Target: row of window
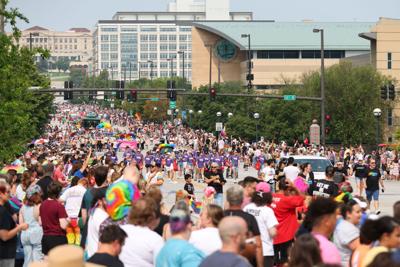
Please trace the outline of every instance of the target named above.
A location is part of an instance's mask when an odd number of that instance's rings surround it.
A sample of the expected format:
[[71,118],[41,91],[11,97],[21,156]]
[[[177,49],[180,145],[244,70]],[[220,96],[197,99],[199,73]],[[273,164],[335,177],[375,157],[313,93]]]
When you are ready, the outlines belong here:
[[[163,42],[168,41],[175,41],[179,38],[180,41],[191,41],[191,35],[171,35],[162,34],[160,35],[159,36],[159,40]],[[149,34],[151,35],[141,35],[140,38],[141,41],[157,41],[157,35],[153,35]],[[176,36],[180,36],[178,37]]]
[[[54,43],[77,43],[77,38],[53,38]],[[41,37],[32,37],[32,43],[46,43],[51,40],[51,38]],[[30,42],[30,38],[28,37],[25,39],[28,44]],[[84,42],[87,43],[87,38],[86,39],[85,37]]]
[[[157,32],[157,27],[153,26],[141,26],[140,29],[141,32]],[[160,29],[161,32],[176,32],[178,28],[174,27],[165,27],[161,26]],[[116,32],[118,31],[117,27],[102,27],[99,29],[103,32]],[[124,32],[136,32],[137,30],[137,28],[133,27],[121,27],[121,31]],[[191,31],[191,27],[179,27],[179,31],[182,32],[189,32]]]
[[[300,58],[311,59],[321,58],[321,51],[319,50],[259,50],[261,51],[257,51],[257,58],[264,59],[296,59]],[[327,58],[344,58],[345,56],[345,51],[343,50],[325,50],[324,53],[324,57]]]

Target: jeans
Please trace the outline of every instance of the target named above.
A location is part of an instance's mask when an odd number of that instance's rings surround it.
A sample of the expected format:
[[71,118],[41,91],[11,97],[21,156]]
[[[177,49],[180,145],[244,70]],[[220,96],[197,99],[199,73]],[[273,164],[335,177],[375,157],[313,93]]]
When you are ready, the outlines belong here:
[[222,209],[223,207],[223,193],[216,193],[214,197],[214,202],[216,203],[213,203],[221,207]]

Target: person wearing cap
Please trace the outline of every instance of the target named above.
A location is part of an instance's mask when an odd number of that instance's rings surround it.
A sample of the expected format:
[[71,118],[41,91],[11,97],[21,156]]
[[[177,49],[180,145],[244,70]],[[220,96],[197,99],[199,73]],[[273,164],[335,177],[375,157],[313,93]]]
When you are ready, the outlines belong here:
[[274,263],[274,256],[273,239],[277,233],[277,228],[278,222],[273,211],[269,206],[272,202],[271,188],[269,184],[265,182],[261,182],[257,184],[256,189],[251,198],[251,203],[245,206],[243,210],[248,213],[253,215],[257,221],[259,228],[261,236],[263,253],[264,259],[264,267],[273,267]]
[[42,202],[41,195],[41,190],[40,186],[36,185],[32,185],[27,189],[24,204],[20,210],[19,215],[19,224],[27,223],[29,226],[29,228],[21,233],[21,244],[23,245],[24,253],[24,267],[27,267],[30,262],[34,261],[39,261],[43,259],[42,247],[41,242],[43,235],[43,230],[39,222],[39,213],[40,203]]
[[221,171],[219,170],[219,166],[217,163],[213,162],[211,165],[211,170],[206,172],[205,175],[205,182],[206,182],[208,186],[214,187],[216,191],[215,198],[215,204],[219,205],[219,206],[223,207],[223,186],[226,182]]
[[184,205],[186,208],[180,208],[176,207],[171,213],[169,223],[170,230],[172,235],[165,244],[158,254],[155,266],[158,267],[182,267],[186,266],[195,267],[199,266],[205,257],[205,254],[188,242],[191,233],[192,227],[189,210],[186,204],[180,202],[178,206]]

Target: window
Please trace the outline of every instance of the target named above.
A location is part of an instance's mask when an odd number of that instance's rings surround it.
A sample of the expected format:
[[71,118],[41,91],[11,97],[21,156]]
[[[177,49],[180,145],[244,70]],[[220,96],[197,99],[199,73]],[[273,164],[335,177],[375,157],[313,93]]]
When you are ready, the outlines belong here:
[[61,42],[59,43],[63,43],[63,39],[61,37],[59,41]]
[[72,43],[72,38],[69,38],[69,43]]
[[168,53],[160,53],[160,59],[168,59]]
[[176,44],[169,44],[169,50],[175,51],[177,47]]
[[161,35],[160,36],[160,41],[167,41],[168,39],[168,35],[163,34]]
[[186,41],[187,39],[187,35],[180,35],[179,38],[180,41]]
[[387,67],[388,69],[392,69],[392,53],[387,53]]
[[56,51],[58,48],[58,46],[56,44],[55,47]]
[[141,29],[142,32],[156,32],[157,30],[157,28],[155,27],[142,26]]
[[47,42],[47,38],[43,38],[43,40],[46,44]]
[[157,41],[157,35],[152,34],[150,35],[149,36],[149,41],[155,41],[153,42]]
[[160,71],[160,77],[168,77],[168,71]]
[[141,35],[140,40],[143,41],[148,41],[148,35]]
[[108,69],[109,67],[109,63],[107,62],[102,62],[101,64],[101,68],[104,69]]
[[160,68],[163,69],[167,69],[168,67],[168,62],[160,62]]
[[393,112],[391,108],[389,108],[387,112],[387,122],[388,126],[393,126]]
[[160,30],[160,32],[175,32],[176,30],[176,28],[174,27],[161,27]]
[[187,50],[187,48],[188,48],[186,44],[180,44],[179,46],[179,50]]
[[110,35],[110,42],[118,42],[118,35]]
[[148,54],[146,53],[141,53],[140,57],[142,61],[143,60],[148,60]]
[[[54,38],[54,43],[57,43],[58,39],[56,38]],[[27,38],[27,42],[29,42],[29,38]]]
[[140,47],[141,51],[148,51],[148,44],[141,44]]
[[165,51],[168,50],[168,45],[166,44],[160,44],[160,49],[161,51]]
[[136,28],[132,28],[128,27],[130,28],[126,27],[122,27],[121,30],[121,32],[135,32],[138,30]]
[[176,53],[170,53],[169,56],[169,58],[174,58],[175,60],[176,56]]
[[74,45],[74,49],[76,50],[77,49],[77,45]]
[[77,38],[74,38],[74,43],[77,43]]
[[64,38],[64,42],[67,43],[68,41],[68,39],[66,38]]
[[190,32],[191,31],[191,27],[180,27],[179,30],[181,32]]
[[176,41],[176,35],[169,35],[169,41]]
[[109,44],[101,44],[101,50],[104,51],[108,51],[109,49]]
[[110,51],[117,51],[118,49],[118,44],[110,44]]
[[113,60],[118,60],[118,53],[111,53],[110,55],[110,59]]
[[108,61],[109,59],[109,53],[101,53],[101,60],[104,61]]
[[269,51],[269,53],[268,54],[270,59],[282,59],[284,54],[284,51],[280,50],[272,50],[274,51]]
[[150,59],[153,60],[157,59],[157,53],[150,53],[149,56]]
[[157,51],[157,44],[152,44],[154,43],[150,44],[149,45],[149,51]]
[[72,50],[72,45],[69,45],[69,49]]
[[109,35],[101,35],[101,41],[105,42],[103,41],[109,41]]
[[104,32],[116,32],[117,30],[117,28],[113,27],[101,27],[100,30]]

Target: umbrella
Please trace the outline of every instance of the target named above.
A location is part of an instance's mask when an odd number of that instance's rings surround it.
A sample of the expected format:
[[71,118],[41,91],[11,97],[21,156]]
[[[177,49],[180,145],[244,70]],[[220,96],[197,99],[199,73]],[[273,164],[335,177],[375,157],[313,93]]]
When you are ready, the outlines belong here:
[[37,140],[33,143],[36,145],[42,145],[49,142],[49,140],[47,139],[41,138]]
[[160,153],[164,154],[168,152],[172,152],[174,150],[175,146],[175,144],[160,144],[158,148],[158,149],[160,152]]
[[9,170],[13,170],[17,172],[18,174],[22,174],[26,169],[26,168],[20,165],[9,165],[5,167],[0,171],[0,174],[6,174]]

